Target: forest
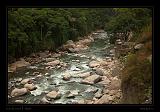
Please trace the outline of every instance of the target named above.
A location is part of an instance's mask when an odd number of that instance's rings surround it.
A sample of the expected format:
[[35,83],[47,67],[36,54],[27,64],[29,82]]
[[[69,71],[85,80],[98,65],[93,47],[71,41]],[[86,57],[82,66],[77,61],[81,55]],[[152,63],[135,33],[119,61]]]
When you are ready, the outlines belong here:
[[[152,8],[8,8],[8,64],[9,72],[14,76],[10,79],[10,82],[15,81],[13,85],[9,83],[9,89],[8,93],[12,94],[8,96],[10,103],[32,103],[30,104],[39,103],[47,104],[49,103],[54,104],[59,103],[86,104],[119,104],[123,103],[128,104],[148,104],[152,103],[152,18]],[[41,91],[43,87],[38,83],[39,79],[35,79],[43,76],[43,81],[40,83],[46,83],[45,79],[51,80],[52,84],[46,85],[47,88],[46,91],[50,91],[50,88],[55,88],[45,96],[40,94],[42,98],[39,102],[32,99],[40,99],[36,96],[40,91],[45,93],[45,91]],[[93,92],[95,96],[89,96],[93,98],[86,100],[86,91],[80,90],[88,87],[84,84],[97,84],[101,86],[95,87],[91,85],[89,93]],[[24,88],[27,88],[36,97],[26,96],[28,101],[22,101],[23,97],[18,97],[28,93]],[[69,94],[64,88],[71,88],[68,82],[63,81],[70,81],[74,80],[72,86],[78,87],[82,88],[77,90],[71,89]],[[30,69],[26,68],[20,68],[24,64],[19,64],[22,58]],[[46,53],[47,50],[48,55],[44,57],[39,54]],[[24,85],[23,92],[18,89]],[[27,60],[37,60],[33,63]],[[82,80],[73,79],[78,77]],[[62,74],[62,77],[57,75],[55,74]],[[80,94],[82,97],[76,97]],[[73,98],[72,101],[67,98]],[[77,98],[79,102],[75,102]],[[53,82],[53,76],[55,78]]]

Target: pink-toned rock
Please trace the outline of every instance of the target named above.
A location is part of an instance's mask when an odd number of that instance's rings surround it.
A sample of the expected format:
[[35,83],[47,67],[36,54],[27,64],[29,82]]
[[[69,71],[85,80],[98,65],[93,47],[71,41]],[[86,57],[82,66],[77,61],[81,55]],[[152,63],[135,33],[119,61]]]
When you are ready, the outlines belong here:
[[21,89],[16,88],[11,92],[11,96],[14,97],[23,95],[27,93],[29,91],[25,88],[21,88]]
[[47,97],[55,99],[60,97],[60,94],[59,93],[55,91],[52,91],[50,92],[46,95]]
[[31,79],[29,78],[25,79],[24,78],[21,82],[21,84],[25,84],[29,82]]
[[99,80],[100,82],[101,77],[98,75],[92,75],[88,77],[83,80],[82,79],[82,83],[87,84],[93,84],[98,82]]
[[31,91],[37,89],[37,87],[33,84],[26,84],[25,83],[24,88],[26,88]]
[[59,60],[54,60],[56,61],[52,61],[45,64],[51,66],[55,66],[61,63],[60,62]]
[[8,71],[13,71],[13,72],[17,70],[17,68],[26,67],[24,66],[29,66],[30,64],[31,63],[27,62],[22,58],[21,57],[20,61],[16,61],[16,62],[9,65],[9,67]]

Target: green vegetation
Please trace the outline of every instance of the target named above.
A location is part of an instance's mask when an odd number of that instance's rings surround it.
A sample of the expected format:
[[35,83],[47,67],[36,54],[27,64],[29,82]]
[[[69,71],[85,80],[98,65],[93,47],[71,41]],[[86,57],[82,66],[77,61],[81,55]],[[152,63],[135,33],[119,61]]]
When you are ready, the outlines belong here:
[[111,8],[78,8],[9,8],[8,11],[8,56],[9,62],[16,58],[16,59],[23,56],[26,56],[34,52],[37,52],[47,50],[54,50],[56,49],[68,40],[75,40],[79,37],[81,37],[97,29],[103,28],[105,23],[109,20],[109,18],[113,13]]
[[129,54],[127,57],[126,63],[125,64],[125,68],[122,73],[122,86],[124,99],[124,103],[142,103],[146,102],[144,101],[149,99],[153,96],[151,96],[152,92],[152,61],[148,58],[151,56],[152,52],[152,35],[150,30],[150,35],[148,31],[144,31],[140,37],[139,38],[143,37],[142,38],[144,39],[140,39],[143,41],[144,45],[144,47],[140,50],[134,53]]
[[106,23],[105,28],[105,30],[109,33],[113,33],[113,35],[110,39],[110,42],[113,43],[114,43],[116,39],[119,35],[116,34],[118,33],[123,33],[124,35],[125,41],[129,35],[129,32],[134,32],[136,34],[140,34],[140,31],[142,28],[143,27],[149,23],[150,23],[152,14],[152,10],[151,10],[147,8],[114,8],[115,15],[112,18],[109,22],[110,23]]
[[124,68],[122,71],[122,76],[121,74],[122,82],[122,86],[121,84],[123,94],[122,103],[128,104],[140,104],[145,103],[146,99],[147,101],[148,99],[151,104],[152,96],[152,62],[151,58],[152,54],[152,24],[151,20],[152,16],[152,10],[151,10],[147,8],[117,8],[113,10],[115,10],[115,14],[110,21],[106,24],[105,29],[107,32],[115,34],[110,38],[111,43],[115,43],[115,40],[119,38],[118,32],[119,33],[123,33],[124,41],[128,41],[129,32],[132,32],[133,34],[132,38],[129,41],[134,43],[137,44],[143,44],[142,48],[138,50],[133,50],[127,55],[126,60],[123,56],[122,58],[124,62]]

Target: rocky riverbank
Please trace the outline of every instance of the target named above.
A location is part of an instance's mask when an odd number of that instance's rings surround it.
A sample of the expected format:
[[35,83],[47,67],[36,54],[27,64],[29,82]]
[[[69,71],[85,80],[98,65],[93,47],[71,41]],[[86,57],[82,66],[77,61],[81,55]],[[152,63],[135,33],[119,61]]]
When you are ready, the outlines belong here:
[[8,72],[14,75],[10,80],[9,78],[8,87],[8,95],[9,103],[16,103],[39,104],[99,104],[115,104],[120,102],[122,96],[121,89],[121,80],[119,74],[122,68],[121,64],[115,57],[115,51],[113,47],[109,44],[107,33],[103,31],[98,31],[86,36],[85,39],[74,42],[71,40],[67,41],[67,43],[57,50],[57,53],[51,53],[47,51],[39,53],[34,53],[29,57],[25,57],[20,59],[20,61],[13,63],[9,66]]

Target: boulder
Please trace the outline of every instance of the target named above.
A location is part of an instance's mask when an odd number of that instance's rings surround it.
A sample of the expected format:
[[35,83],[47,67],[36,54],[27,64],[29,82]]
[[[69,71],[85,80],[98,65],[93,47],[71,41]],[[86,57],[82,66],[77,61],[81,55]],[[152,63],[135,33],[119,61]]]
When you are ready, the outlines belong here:
[[102,90],[98,90],[95,94],[95,98],[100,98],[103,94],[102,95]]
[[20,104],[24,103],[24,100],[15,100],[15,103],[20,103]]
[[24,88],[26,88],[31,91],[37,89],[37,87],[33,84],[26,84],[25,83]]
[[53,91],[49,92],[46,96],[49,98],[54,99],[60,98],[60,94],[59,93],[55,91]]
[[101,79],[102,78],[98,75],[92,75],[90,76],[89,76],[83,80],[82,79],[82,83],[87,84],[93,84],[99,82]]
[[111,81],[108,79],[104,80],[97,83],[103,85],[106,86],[104,85],[109,85]]
[[24,66],[29,66],[30,64],[31,63],[27,62],[22,58],[21,57],[20,61],[15,61],[17,62],[13,63],[10,65],[8,70],[11,71],[15,72],[17,69],[17,68],[26,67]]
[[25,94],[29,91],[25,88],[20,88],[22,89],[14,88],[16,89],[12,90],[11,95],[13,97],[20,96]]
[[64,74],[63,79],[64,80],[68,81],[68,79],[69,81],[71,77],[70,72],[69,74],[68,72]]
[[21,84],[25,84],[29,82],[31,79],[29,78],[25,79],[24,78],[21,82]]
[[73,91],[69,91],[69,96],[68,94],[67,98],[71,98],[76,96],[76,94],[77,96],[79,91],[77,90],[71,90]]
[[99,100],[94,103],[96,104],[110,104],[112,102],[113,98],[112,96],[106,94],[102,96]]
[[104,70],[100,68],[96,68],[95,71],[95,72],[97,75],[101,75],[101,76],[105,75]]
[[100,64],[98,61],[92,61],[89,63],[89,67],[93,68],[101,65]]
[[47,63],[45,64],[51,66],[55,66],[61,63],[60,62],[59,60],[55,60]]
[[144,45],[145,44],[138,44],[134,46],[134,49],[137,50],[141,49]]
[[87,73],[78,74],[78,77],[83,78],[89,77],[90,76],[90,72],[85,72]]

